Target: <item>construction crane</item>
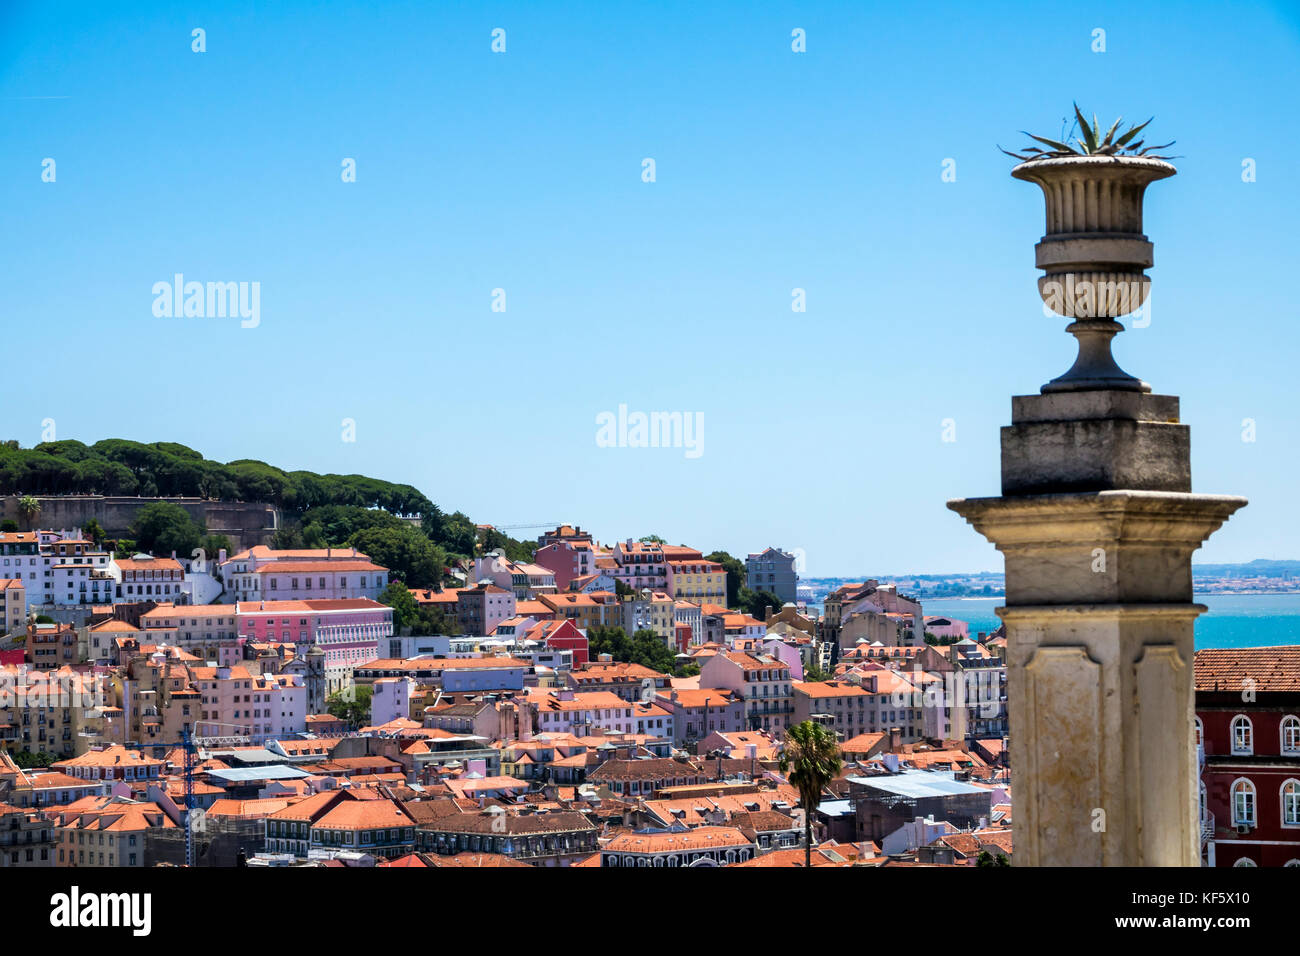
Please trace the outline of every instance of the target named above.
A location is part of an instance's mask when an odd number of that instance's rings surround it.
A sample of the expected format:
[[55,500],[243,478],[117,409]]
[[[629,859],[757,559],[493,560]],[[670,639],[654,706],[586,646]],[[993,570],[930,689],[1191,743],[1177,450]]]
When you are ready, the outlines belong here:
[[523,524],[499,525],[487,525],[499,531],[518,530],[527,530],[541,528],[552,528],[560,526],[563,522],[545,522],[547,523]]
[[187,867],[194,867],[192,812],[194,805],[194,770],[198,762],[198,748],[203,747],[247,745],[250,741],[247,725],[202,721],[205,727],[226,727],[245,732],[226,736],[205,735],[197,736],[191,734],[188,724],[183,729],[182,741],[178,742],[148,745],[157,748],[182,748],[184,755],[183,765],[184,797],[183,823],[185,831],[185,858]]

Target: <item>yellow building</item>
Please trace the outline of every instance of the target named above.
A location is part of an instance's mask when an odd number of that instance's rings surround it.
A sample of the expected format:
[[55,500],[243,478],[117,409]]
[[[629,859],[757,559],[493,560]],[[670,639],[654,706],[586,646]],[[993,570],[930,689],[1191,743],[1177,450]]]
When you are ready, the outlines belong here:
[[668,578],[670,592],[675,598],[702,605],[708,603],[726,606],[726,572],[721,564],[701,559],[670,562]]

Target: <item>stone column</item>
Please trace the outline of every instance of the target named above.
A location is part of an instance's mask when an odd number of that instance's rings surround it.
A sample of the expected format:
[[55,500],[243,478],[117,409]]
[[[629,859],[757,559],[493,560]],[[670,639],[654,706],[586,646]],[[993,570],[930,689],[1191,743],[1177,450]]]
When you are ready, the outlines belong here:
[[1198,794],[1193,729],[1193,621],[1206,608],[1192,602],[1191,553],[1246,501],[1238,497],[1191,493],[1189,428],[1179,421],[1178,398],[1151,394],[1149,386],[1119,369],[1110,354],[1110,339],[1123,328],[1115,320],[1146,303],[1152,248],[1142,231],[1142,196],[1147,184],[1176,172],[1166,161],[1123,157],[1079,157],[1023,162],[1012,175],[1040,184],[1048,201],[1047,234],[1037,246],[1040,292],[1050,310],[1073,320],[1067,329],[1079,339],[1079,356],[1072,370],[1042,387],[1040,395],[1013,397],[1011,425],[1002,429],[1002,497],[953,500],[947,504],[1004,552],[1007,604],[998,612],[1007,626],[1009,732],[1015,862],[1027,865],[1132,866],[1199,866]]

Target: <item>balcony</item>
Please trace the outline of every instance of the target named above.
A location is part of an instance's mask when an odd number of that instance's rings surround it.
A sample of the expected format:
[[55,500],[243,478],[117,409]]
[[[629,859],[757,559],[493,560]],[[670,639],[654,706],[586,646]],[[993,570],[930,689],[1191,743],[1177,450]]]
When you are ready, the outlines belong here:
[[1215,828],[1215,818],[1213,814],[1204,814],[1201,819],[1201,845],[1203,850],[1205,845],[1214,838]]

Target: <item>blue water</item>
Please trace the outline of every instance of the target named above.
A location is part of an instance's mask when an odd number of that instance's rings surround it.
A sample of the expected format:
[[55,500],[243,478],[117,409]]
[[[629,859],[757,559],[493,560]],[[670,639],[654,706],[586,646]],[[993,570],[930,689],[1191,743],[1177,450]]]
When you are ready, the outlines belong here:
[[[1196,649],[1300,644],[1300,594],[1227,595],[1219,594],[1197,594],[1194,599],[1210,609],[1195,622],[1195,645]],[[925,615],[949,616],[968,622],[972,638],[980,631],[990,632],[1001,624],[993,611],[1003,603],[1001,598],[984,599],[929,599],[922,602]]]

